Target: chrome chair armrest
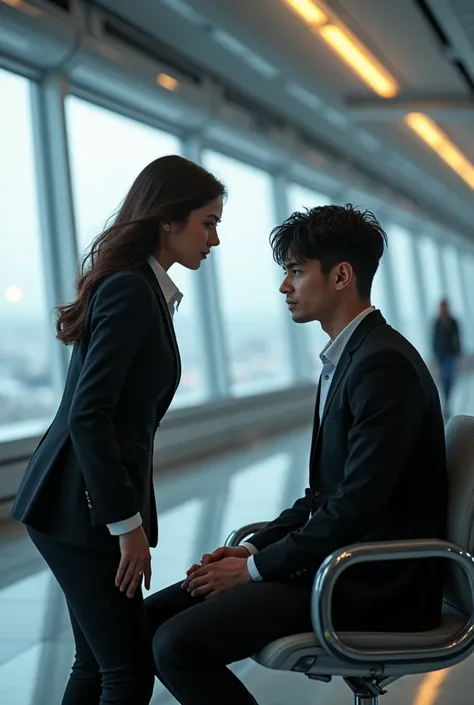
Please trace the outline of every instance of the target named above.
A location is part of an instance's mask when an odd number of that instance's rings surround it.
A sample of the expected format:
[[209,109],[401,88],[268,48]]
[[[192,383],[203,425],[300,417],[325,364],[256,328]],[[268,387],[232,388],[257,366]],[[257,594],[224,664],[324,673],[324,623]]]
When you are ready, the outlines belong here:
[[[474,560],[471,555],[459,547],[449,542],[433,539],[420,540],[381,542],[352,545],[332,554],[326,559],[317,572],[313,586],[311,612],[313,627],[321,645],[329,655],[352,665],[369,662],[375,664],[385,663],[398,664],[410,663],[414,661],[426,663],[433,661],[450,661],[470,652],[474,649]],[[335,586],[341,574],[348,568],[357,564],[378,561],[417,559],[423,558],[441,558],[450,560],[464,571],[468,582],[471,599],[470,615],[466,615],[466,623],[452,639],[441,646],[421,648],[373,651],[368,649],[351,647],[340,640],[332,621],[332,599]]]
[[239,529],[233,531],[227,538],[225,542],[225,546],[236,547],[240,545],[240,543],[248,539],[253,535],[262,529],[266,526],[268,522],[256,522],[244,526]]

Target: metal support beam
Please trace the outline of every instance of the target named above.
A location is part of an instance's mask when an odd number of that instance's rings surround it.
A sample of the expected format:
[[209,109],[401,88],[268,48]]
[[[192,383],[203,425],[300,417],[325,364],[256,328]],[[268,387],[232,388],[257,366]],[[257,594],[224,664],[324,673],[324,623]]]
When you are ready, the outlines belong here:
[[469,25],[468,21],[472,10],[471,3],[467,1],[463,3],[456,4],[450,0],[427,0],[430,9],[443,31],[448,40],[456,59],[461,60],[468,72],[474,73],[474,54]]
[[441,280],[442,288],[442,298],[449,298],[449,292],[447,270],[446,264],[443,255],[443,249],[446,243],[445,235],[443,232],[443,236],[437,240],[437,246],[436,251],[439,264],[439,268]]
[[[38,189],[43,258],[46,276],[46,290],[49,309],[72,300],[74,294],[74,287],[77,276],[77,256],[66,127],[64,99],[68,87],[62,75],[51,73],[44,76],[40,82],[32,85],[32,105],[35,157]],[[62,390],[66,377],[69,360],[69,350],[58,342],[54,348],[53,372],[57,391]]]
[[[419,310],[421,311],[424,342],[426,352],[426,356],[423,350],[422,353],[426,360],[430,359],[431,353],[431,317],[427,297],[427,293],[423,285],[418,286]],[[420,283],[424,281],[422,271],[423,265],[420,250],[420,225],[417,220],[413,220],[409,227],[410,235],[411,250],[416,282]]]
[[[309,332],[304,326],[295,324],[292,319],[289,313],[285,317],[286,339],[292,374],[292,382],[299,384],[314,378],[314,372],[311,368],[309,350]],[[279,223],[283,222],[290,214],[290,208],[288,203],[287,186],[287,181],[283,175],[278,174],[273,177],[274,209],[276,218]]]
[[437,96],[403,95],[392,99],[368,98],[351,98],[346,101],[346,106],[351,117],[357,121],[374,121],[383,122],[401,119],[409,112],[420,112],[427,113],[434,119],[445,120],[453,122],[472,122],[474,118],[474,99],[470,97],[456,96]]
[[[230,359],[226,343],[226,338],[217,280],[216,257],[210,257],[200,268],[197,273],[197,293],[201,315],[201,338],[200,342],[204,363],[205,385],[211,399],[229,397],[231,388]],[[200,138],[191,136],[184,144],[184,156],[197,163],[202,163],[201,154],[202,149]]]

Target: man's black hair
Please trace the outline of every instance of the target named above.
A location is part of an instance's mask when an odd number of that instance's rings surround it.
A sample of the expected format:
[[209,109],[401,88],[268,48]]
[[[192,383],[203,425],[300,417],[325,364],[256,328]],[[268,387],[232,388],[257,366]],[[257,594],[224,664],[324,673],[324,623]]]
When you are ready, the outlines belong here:
[[361,299],[369,299],[373,280],[381,257],[387,244],[387,236],[379,222],[371,211],[362,211],[350,204],[321,206],[294,213],[280,225],[273,229],[270,238],[274,259],[279,265],[284,266],[288,261],[303,262],[310,260],[318,260],[321,264],[322,271],[325,275],[340,262],[347,261],[352,267],[355,273],[357,290]]

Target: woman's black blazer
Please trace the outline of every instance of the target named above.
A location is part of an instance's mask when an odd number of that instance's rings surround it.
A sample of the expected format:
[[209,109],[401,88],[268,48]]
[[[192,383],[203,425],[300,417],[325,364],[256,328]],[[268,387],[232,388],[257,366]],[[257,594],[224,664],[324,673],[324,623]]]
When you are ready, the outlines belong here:
[[152,546],[157,543],[157,517],[153,486],[152,460],[155,433],[176,392],[181,372],[180,358],[169,309],[155,274],[149,264],[138,269],[122,271],[109,276],[99,284],[90,301],[83,337],[74,346],[62,400],[52,424],[41,441],[28,466],[19,488],[12,512],[13,518],[66,542],[109,552],[119,551],[117,537],[111,536],[106,525],[141,513],[144,529]]

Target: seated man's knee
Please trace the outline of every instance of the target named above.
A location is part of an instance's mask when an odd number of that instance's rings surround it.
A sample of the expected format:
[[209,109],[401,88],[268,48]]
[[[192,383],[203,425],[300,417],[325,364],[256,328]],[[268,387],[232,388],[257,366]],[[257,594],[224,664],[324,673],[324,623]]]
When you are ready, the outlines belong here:
[[185,628],[181,626],[179,619],[173,619],[168,621],[159,628],[153,636],[152,647],[155,668],[158,675],[170,668],[178,667],[188,660],[190,649],[189,635],[185,635]]
[[151,595],[144,600],[144,605],[148,624],[151,635],[153,636],[156,631],[174,614],[173,606],[168,594],[170,589],[166,589]]

